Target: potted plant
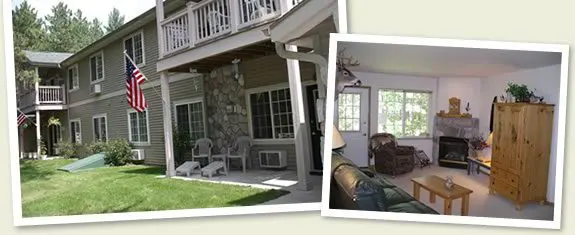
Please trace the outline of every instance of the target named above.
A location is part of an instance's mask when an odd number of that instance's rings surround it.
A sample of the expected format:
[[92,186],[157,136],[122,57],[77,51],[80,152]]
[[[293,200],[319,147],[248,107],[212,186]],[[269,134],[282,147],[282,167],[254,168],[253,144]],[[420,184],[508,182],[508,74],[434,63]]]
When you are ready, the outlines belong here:
[[509,85],[505,91],[509,94],[515,98],[515,102],[530,102],[532,97],[534,96],[534,94],[526,85],[522,84],[516,84],[511,82],[507,84]]

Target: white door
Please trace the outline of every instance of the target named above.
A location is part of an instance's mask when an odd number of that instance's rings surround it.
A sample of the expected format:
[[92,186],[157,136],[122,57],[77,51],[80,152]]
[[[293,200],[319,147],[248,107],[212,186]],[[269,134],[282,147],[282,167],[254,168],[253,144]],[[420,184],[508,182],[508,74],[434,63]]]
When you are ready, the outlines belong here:
[[365,88],[347,88],[339,96],[335,118],[336,124],[346,144],[343,150],[345,156],[360,167],[368,167],[368,141],[369,93],[369,89]]

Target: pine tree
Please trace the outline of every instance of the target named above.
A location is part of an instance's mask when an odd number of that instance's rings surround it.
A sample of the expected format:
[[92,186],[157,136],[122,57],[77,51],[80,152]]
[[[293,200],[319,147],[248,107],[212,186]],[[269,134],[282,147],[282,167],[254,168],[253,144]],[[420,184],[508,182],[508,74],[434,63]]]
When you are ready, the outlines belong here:
[[120,12],[118,9],[114,8],[113,9],[109,14],[108,17],[108,23],[106,27],[105,26],[106,33],[109,33],[115,30],[120,27],[124,24],[125,16],[120,14]]

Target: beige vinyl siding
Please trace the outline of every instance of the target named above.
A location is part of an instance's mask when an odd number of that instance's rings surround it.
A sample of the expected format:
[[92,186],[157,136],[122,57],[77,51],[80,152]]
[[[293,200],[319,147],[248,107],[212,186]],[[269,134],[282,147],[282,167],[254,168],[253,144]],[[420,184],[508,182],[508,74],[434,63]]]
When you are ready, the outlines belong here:
[[[143,32],[143,38],[145,66],[139,68],[150,81],[159,79],[159,73],[156,73],[156,63],[158,56],[158,50],[156,22],[154,21],[137,30],[132,32],[121,39],[114,42],[92,55],[103,52],[104,76],[105,79],[99,83],[102,87],[102,92],[99,96],[109,93],[125,89],[125,80],[124,45],[124,39],[133,34],[139,32]],[[80,90],[69,93],[69,104],[96,97],[96,95],[90,94],[90,87],[92,86],[90,78],[90,65],[89,60],[91,55],[77,62],[78,68]],[[67,71],[68,67],[63,69]]]
[[[107,114],[107,119],[108,139],[117,139],[115,138],[129,139],[128,120],[128,111],[130,108],[126,101],[125,95],[121,95],[69,109],[70,115],[70,119],[81,119],[82,143],[88,144],[93,142],[93,131],[92,116],[99,114]],[[148,102],[148,118],[150,145],[135,146],[136,149],[144,149],[146,159],[144,163],[152,165],[165,165],[165,160],[164,147],[163,108],[160,87],[156,86],[157,87],[145,89],[144,94]],[[172,105],[169,106],[173,108],[173,102],[178,100],[203,97],[203,89],[201,77],[197,77],[170,83]]]

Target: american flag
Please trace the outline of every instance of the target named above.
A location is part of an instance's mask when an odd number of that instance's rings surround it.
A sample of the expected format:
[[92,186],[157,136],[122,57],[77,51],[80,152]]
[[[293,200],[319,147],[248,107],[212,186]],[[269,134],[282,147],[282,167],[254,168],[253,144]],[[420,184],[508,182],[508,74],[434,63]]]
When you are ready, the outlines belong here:
[[147,109],[148,105],[143,92],[140,86],[147,79],[144,75],[134,63],[132,59],[125,52],[126,64],[126,92],[128,104],[134,109],[139,112],[143,112]]
[[27,120],[27,116],[19,110],[18,109],[19,114],[17,119],[18,125],[19,126],[26,122]]

